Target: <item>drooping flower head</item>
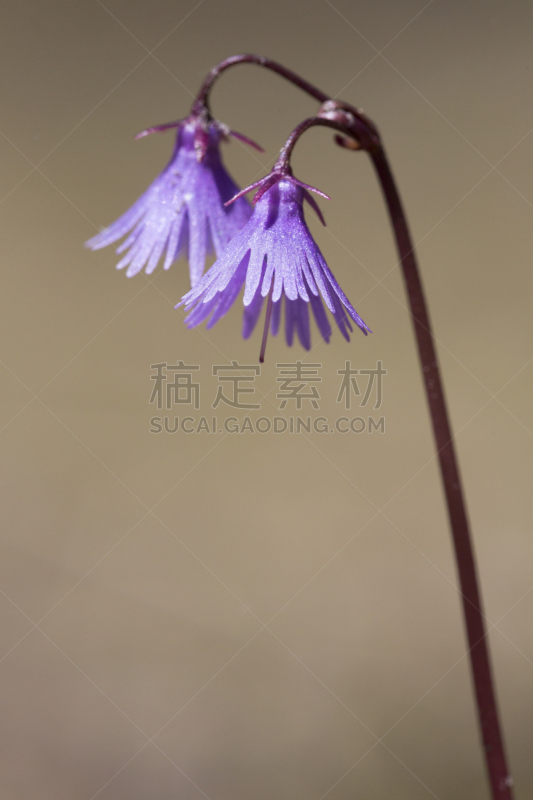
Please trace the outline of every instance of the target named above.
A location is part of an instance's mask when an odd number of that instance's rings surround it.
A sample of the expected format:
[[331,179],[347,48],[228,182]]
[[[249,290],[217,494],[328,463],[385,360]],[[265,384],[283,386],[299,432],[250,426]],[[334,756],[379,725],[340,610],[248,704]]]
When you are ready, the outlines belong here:
[[87,242],[86,246],[96,250],[115,242],[130,233],[116,251],[125,254],[117,265],[117,270],[127,267],[126,276],[130,277],[145,269],[146,274],[151,274],[164,254],[163,268],[167,270],[174,261],[188,249],[191,286],[195,285],[203,274],[207,255],[214,250],[217,256],[221,255],[228,242],[245,224],[252,212],[249,203],[243,198],[227,208],[223,205],[239,190],[222,165],[218,143],[230,134],[260,149],[257,145],[241,135],[230,131],[220,123],[200,115],[192,115],[187,119],[143,131],[137,138],[158,130],[177,127],[175,147],[170,161],[163,171],[130,209],[112,224]]
[[254,199],[255,207],[253,215],[242,230],[231,240],[223,253],[198,283],[180,301],[189,313],[185,321],[190,329],[208,318],[207,327],[212,327],[229,309],[244,284],[243,338],[250,337],[260,315],[264,299],[269,296],[266,322],[274,336],[278,331],[284,302],[285,310],[285,333],[287,344],[292,345],[295,331],[304,349],[311,348],[309,306],[322,336],[329,343],[332,328],[323,304],[328,308],[337,327],[348,341],[353,321],[366,335],[370,330],[349,302],[326,263],[305,222],[302,201],[307,201],[324,221],[321,214],[308,190],[319,192],[295,179],[292,175],[273,173],[237,195],[236,203],[251,188],[260,187]]

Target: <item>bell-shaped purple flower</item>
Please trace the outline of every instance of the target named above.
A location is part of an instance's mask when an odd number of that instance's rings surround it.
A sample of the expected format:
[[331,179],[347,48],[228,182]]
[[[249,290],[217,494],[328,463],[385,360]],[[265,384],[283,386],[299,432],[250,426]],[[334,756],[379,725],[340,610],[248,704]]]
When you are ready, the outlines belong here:
[[[230,240],[246,223],[252,212],[249,204],[243,197],[230,207],[224,205],[239,190],[222,165],[218,143],[230,133],[224,126],[214,120],[206,122],[195,115],[187,119],[150,129],[139,136],[170,127],[178,127],[175,146],[170,162],[148,189],[125,214],[86,243],[89,248],[96,250],[115,242],[130,233],[116,251],[125,254],[117,265],[117,269],[127,268],[126,275],[130,277],[145,269],[146,274],[151,274],[164,254],[163,268],[168,269],[173,261],[188,250],[191,286],[195,285],[203,274],[207,255],[214,250],[219,257]],[[254,144],[237,133],[232,135]]]
[[285,306],[285,333],[287,344],[292,345],[295,332],[304,348],[309,350],[311,346],[309,315],[310,308],[323,338],[329,343],[332,328],[323,304],[328,308],[337,327],[348,341],[353,321],[366,335],[370,330],[349,302],[326,263],[305,222],[303,210],[304,198],[321,215],[306,186],[291,176],[272,174],[257,184],[260,188],[256,196],[254,213],[243,229],[232,239],[223,253],[198,283],[181,300],[189,314],[186,319],[187,326],[192,328],[208,318],[207,327],[212,327],[229,309],[244,284],[243,338],[249,338],[256,324],[265,298],[269,296],[266,323],[274,335],[278,331],[282,314],[282,301]]

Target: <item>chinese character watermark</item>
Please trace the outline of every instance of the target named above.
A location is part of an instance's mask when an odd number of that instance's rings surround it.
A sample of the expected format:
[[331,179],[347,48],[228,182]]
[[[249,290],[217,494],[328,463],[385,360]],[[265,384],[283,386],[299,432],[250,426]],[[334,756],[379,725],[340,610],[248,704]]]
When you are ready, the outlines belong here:
[[[249,385],[241,386],[241,382],[249,383],[253,382],[260,373],[261,367],[258,365],[239,365],[236,361],[232,361],[232,365],[221,365],[213,366],[213,376],[217,376],[219,383],[226,383],[231,391],[231,397],[227,397],[224,393],[224,385],[218,385],[217,394],[215,400],[212,404],[213,409],[217,407],[221,401],[230,406],[235,408],[260,409],[260,404],[245,403],[239,401],[239,394],[250,394],[255,392],[254,387]],[[252,373],[251,375],[242,375],[243,371],[248,371]]]
[[[155,371],[156,375],[151,375],[151,379],[154,383],[150,399],[150,404],[156,403],[158,410],[164,409],[169,410],[175,405],[182,404],[193,405],[197,411],[200,407],[200,384],[192,381],[192,372],[200,369],[199,365],[185,365],[183,361],[178,361],[175,365],[164,362],[150,365],[151,371]],[[173,372],[174,382],[169,382],[167,371]]]
[[320,397],[317,387],[313,384],[322,382],[322,377],[316,377],[321,364],[303,364],[300,360],[292,364],[276,364],[281,376],[275,380],[280,384],[276,398],[281,400],[279,406],[281,410],[285,409],[289,401],[295,400],[297,410],[302,410],[303,400],[308,400],[314,409],[318,410]]
[[[342,416],[335,419],[319,416],[262,416],[257,419],[246,415],[242,420],[235,416],[223,418],[186,415],[199,410],[201,397],[199,376],[200,366],[179,360],[175,363],[161,362],[150,365],[152,386],[149,403],[156,406],[159,411],[181,408],[180,416],[153,416],[150,421],[150,433],[216,434],[293,433],[312,434],[385,433],[385,417]],[[279,410],[288,414],[301,411],[307,402],[304,413],[314,410],[318,412],[321,399],[317,385],[324,382],[319,373],[323,364],[296,361],[276,364],[278,372],[276,398]],[[250,402],[256,390],[254,383],[261,375],[261,365],[240,364],[235,359],[229,364],[212,366],[212,374],[218,381],[215,397],[211,405],[213,410],[225,406],[232,409],[257,410],[261,408],[260,402]],[[383,401],[383,379],[387,372],[379,360],[374,369],[353,369],[350,361],[346,361],[344,369],[336,369],[336,374],[342,378],[336,398],[336,403],[344,403],[345,410],[350,410],[356,397],[359,408],[365,408],[373,395],[375,410],[379,409]],[[275,409],[275,400],[267,397],[275,387],[257,393]]]
[[376,401],[374,406],[374,410],[381,408],[383,392],[382,390],[383,384],[383,376],[387,375],[387,370],[382,369],[382,361],[377,361],[376,369],[352,369],[350,361],[345,361],[345,369],[337,370],[337,374],[344,376],[339,391],[336,402],[341,403],[344,395],[344,406],[348,411],[351,407],[352,392],[356,397],[361,395],[355,375],[368,376],[368,382],[366,386],[366,390],[360,403],[360,407],[366,407],[375,383],[376,385]]

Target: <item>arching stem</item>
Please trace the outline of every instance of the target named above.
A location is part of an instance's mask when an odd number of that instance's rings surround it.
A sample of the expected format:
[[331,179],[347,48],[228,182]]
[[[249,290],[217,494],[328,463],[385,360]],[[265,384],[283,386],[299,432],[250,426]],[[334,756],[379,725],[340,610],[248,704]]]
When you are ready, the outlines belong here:
[[244,63],[257,65],[275,72],[322,103],[330,99],[326,94],[298,75],[272,59],[251,54],[234,55],[222,61],[208,73],[196,97],[193,107],[193,112],[203,108],[209,109],[209,93],[215,81],[224,71],[233,66]]
[[494,800],[512,800],[512,781],[507,766],[492,675],[487,636],[472,540],[459,470],[428,310],[409,232],[401,202],[384,149],[370,153],[386,201],[397,244],[418,350],[426,396],[428,402],[455,552],[475,695],[484,753]]

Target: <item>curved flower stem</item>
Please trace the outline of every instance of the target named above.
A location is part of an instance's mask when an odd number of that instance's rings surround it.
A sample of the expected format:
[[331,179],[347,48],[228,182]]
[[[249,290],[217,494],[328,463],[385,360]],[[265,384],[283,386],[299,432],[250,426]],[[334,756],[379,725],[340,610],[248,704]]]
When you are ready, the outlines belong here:
[[369,152],[382,149],[379,133],[376,128],[360,110],[345,104],[339,104],[335,101],[327,101],[321,108],[318,115],[304,120],[293,130],[281,150],[273,171],[288,171],[290,167],[290,157],[295,146],[302,134],[310,128],[316,126],[325,126],[341,132],[348,137],[349,145],[345,145],[341,137],[336,137],[337,143],[355,150],[365,149]]
[[209,100],[209,95],[214,83],[221,74],[230,67],[240,64],[254,64],[270,70],[278,74],[314,98],[322,104],[322,108],[331,112],[341,109],[348,109],[355,121],[362,123],[362,129],[372,132],[376,141],[379,142],[379,135],[372,122],[360,109],[338,102],[291,70],[271,59],[253,54],[242,54],[229,57],[213,67],[206,77],[192,105],[191,113],[199,115],[206,112],[210,115]]
[[470,659],[483,745],[493,799],[512,800],[512,781],[508,771],[499,720],[488,647],[488,642],[477,575],[473,546],[459,471],[429,316],[423,289],[403,208],[384,150],[380,149],[370,153],[387,205],[396,240],[417,343],[424,384],[429,407],[453,540],[460,584]]
[[287,68],[271,59],[250,54],[234,55],[222,61],[209,72],[200,89],[193,104],[193,111],[198,111],[204,108],[209,109],[209,93],[213,84],[220,74],[232,66],[245,63],[255,64],[275,72],[283,77],[322,103],[328,100],[329,96]]

